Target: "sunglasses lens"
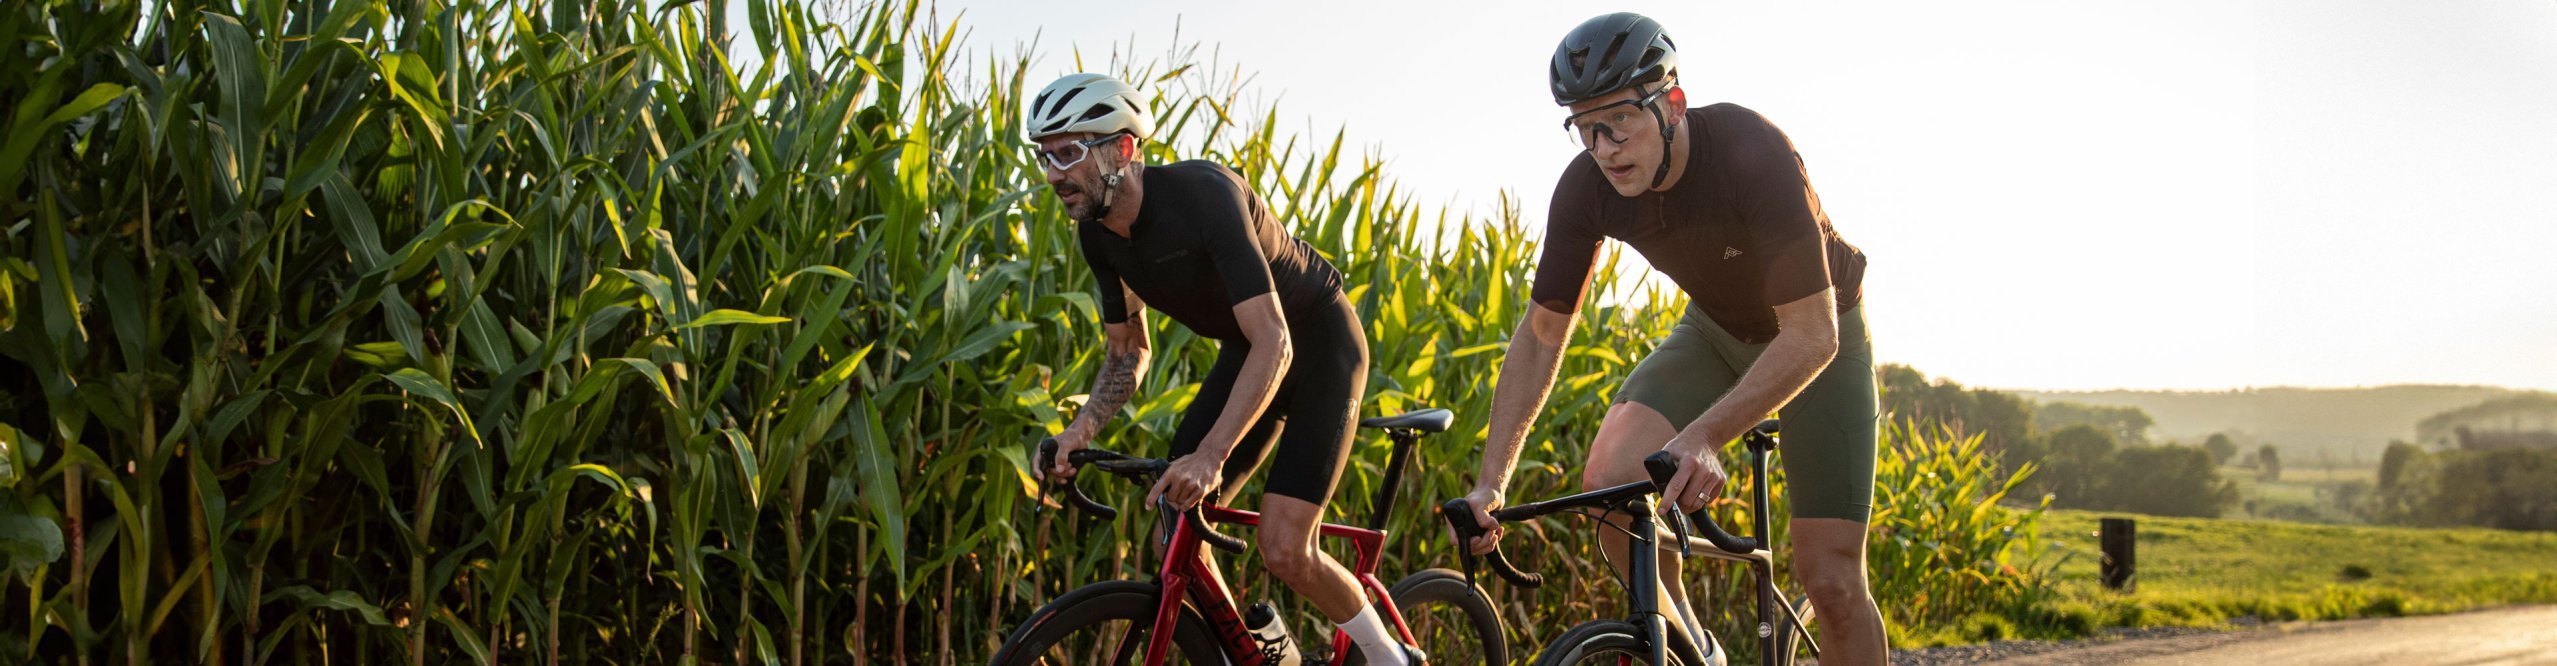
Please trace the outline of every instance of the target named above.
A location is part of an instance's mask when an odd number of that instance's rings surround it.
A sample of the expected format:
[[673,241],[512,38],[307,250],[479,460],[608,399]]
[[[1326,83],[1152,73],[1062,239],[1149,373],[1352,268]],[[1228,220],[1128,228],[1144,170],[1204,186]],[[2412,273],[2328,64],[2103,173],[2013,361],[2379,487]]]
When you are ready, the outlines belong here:
[[1088,152],[1086,147],[1081,142],[1071,142],[1055,150],[1045,150],[1039,151],[1038,156],[1050,167],[1058,171],[1063,171],[1071,168],[1084,160]]

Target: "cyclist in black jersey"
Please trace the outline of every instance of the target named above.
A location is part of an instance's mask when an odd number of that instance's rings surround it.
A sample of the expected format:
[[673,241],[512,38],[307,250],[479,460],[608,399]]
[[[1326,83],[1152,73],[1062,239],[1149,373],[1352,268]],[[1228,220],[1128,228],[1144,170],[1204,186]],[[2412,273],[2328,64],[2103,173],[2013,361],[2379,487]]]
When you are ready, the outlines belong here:
[[[1528,312],[1510,342],[1496,389],[1480,476],[1468,498],[1487,533],[1472,545],[1485,552],[1500,538],[1500,525],[1486,513],[1499,506],[1520,446],[1549,391],[1603,239],[1616,237],[1640,252],[1690,298],[1690,308],[1671,333],[1626,379],[1591,445],[1582,483],[1592,489],[1649,479],[1640,460],[1657,450],[1671,451],[1681,466],[1662,496],[1682,511],[1694,511],[1721,493],[1726,477],[1716,451],[1773,412],[1782,414],[1794,567],[1823,625],[1823,663],[1878,664],[1888,661],[1883,625],[1865,575],[1864,546],[1872,499],[1879,412],[1870,348],[1860,307],[1865,254],[1841,238],[1820,207],[1799,156],[1781,130],[1753,111],[1726,103],[1692,109],[1677,82],[1677,49],[1657,22],[1634,13],[1594,17],[1567,35],[1550,60],[1549,82],[1557,104],[1570,107],[1564,129],[1586,150],[1570,162],[1556,188]],[[1660,558],[1660,578],[1680,609],[1690,608],[1676,556]],[[1623,562],[1627,539],[1611,530],[1599,530],[1603,547]],[[1670,617],[1709,645],[1712,638],[1689,617]]]
[[1027,123],[1048,183],[1077,225],[1081,249],[1095,276],[1108,350],[1084,409],[1059,435],[1052,476],[1072,476],[1069,453],[1086,447],[1132,396],[1151,354],[1145,311],[1149,305],[1218,344],[1218,357],[1179,424],[1170,446],[1173,463],[1145,500],[1151,506],[1158,496],[1183,509],[1205,501],[1226,504],[1267,455],[1276,461],[1261,498],[1260,553],[1268,571],[1307,598],[1352,638],[1371,665],[1406,664],[1409,648],[1395,641],[1346,568],[1315,547],[1316,528],[1347,459],[1367,373],[1368,352],[1360,322],[1342,292],[1342,276],[1311,247],[1290,235],[1243,179],[1224,166],[1199,160],[1150,167],[1139,162],[1139,144],[1153,129],[1142,98],[1127,84],[1095,73],[1063,77],[1033,98]]

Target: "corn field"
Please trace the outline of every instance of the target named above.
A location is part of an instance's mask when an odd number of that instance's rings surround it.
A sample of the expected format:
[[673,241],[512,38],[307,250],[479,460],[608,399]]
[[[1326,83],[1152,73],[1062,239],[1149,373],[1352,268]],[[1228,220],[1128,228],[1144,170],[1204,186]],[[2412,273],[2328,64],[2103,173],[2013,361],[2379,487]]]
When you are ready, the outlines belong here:
[[[1029,445],[1064,426],[1101,357],[1091,279],[1016,127],[1029,59],[970,56],[922,2],[381,0],[98,2],[31,0],[0,9],[0,251],[0,664],[980,663],[1019,617],[1075,584],[1148,572],[1147,523],[1034,510]],[[1534,236],[1514,209],[1483,218],[1427,209],[1344,143],[1279,131],[1276,110],[1242,108],[1248,77],[1199,64],[1194,50],[1090,64],[1150,88],[1162,129],[1147,161],[1204,158],[1230,164],[1345,273],[1374,349],[1368,416],[1434,405],[1460,413],[1455,430],[1423,441],[1396,520],[1385,576],[1454,563],[1427,507],[1469,487],[1503,340],[1524,311]],[[1895,622],[1935,621],[2030,594],[2035,511],[2007,509],[1975,440],[1908,427],[1889,431],[1874,552],[1877,593]],[[1565,493],[1613,386],[1674,322],[1678,299],[1650,292],[1588,310],[1512,496]],[[1585,523],[1558,518],[1510,547],[1569,582],[1531,593],[1488,581],[1525,655],[1576,620],[1618,610]],[[1213,347],[1164,321],[1144,390],[1102,445],[1157,456]],[[1362,437],[1333,515],[1364,519],[1387,445]],[[1301,609],[1282,588],[1248,574],[1245,593]],[[1103,501],[1129,503],[1141,489],[1087,479]],[[1737,576],[1722,576],[1715,597],[1740,600]]]

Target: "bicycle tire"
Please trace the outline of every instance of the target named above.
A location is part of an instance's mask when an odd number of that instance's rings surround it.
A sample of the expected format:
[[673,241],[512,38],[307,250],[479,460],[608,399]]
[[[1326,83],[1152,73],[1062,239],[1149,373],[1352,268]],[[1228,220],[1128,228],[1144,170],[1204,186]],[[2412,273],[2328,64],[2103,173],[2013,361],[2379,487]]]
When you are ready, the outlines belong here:
[[[1632,624],[1616,620],[1593,620],[1574,627],[1547,645],[1535,662],[1538,666],[1567,666],[1588,663],[1618,664],[1623,663],[1648,663],[1649,649],[1639,630]],[[1677,666],[1677,657],[1674,653],[1669,656],[1673,664],[1663,666]]]
[[[1460,573],[1446,568],[1432,568],[1413,573],[1396,582],[1389,591],[1389,596],[1420,642],[1417,646],[1435,664],[1484,664],[1488,666],[1507,666],[1509,658],[1505,624],[1490,600]],[[1450,632],[1437,631],[1440,621],[1461,617],[1461,626]],[[1351,652],[1345,663],[1351,666],[1364,666],[1364,656],[1350,647]]]
[[[1086,659],[1071,653],[1058,660],[1053,653],[1062,641],[1090,632],[1099,632],[1089,637],[1095,646],[1116,635],[1150,628],[1160,590],[1156,584],[1134,581],[1106,581],[1077,588],[1041,607],[1009,635],[990,663],[994,666],[1028,666],[1051,664],[1106,663],[1106,654],[1100,659]],[[1175,626],[1172,644],[1180,660],[1166,659],[1164,663],[1223,664],[1226,659],[1198,612],[1185,603]],[[1127,621],[1128,627],[1114,635],[1110,623]],[[1069,647],[1068,651],[1088,651]]]
[[[1766,662],[1778,666],[1791,666],[1799,658],[1803,643],[1802,633],[1795,630],[1792,623],[1780,617],[1767,619],[1775,631],[1775,658]],[[1806,631],[1815,624],[1815,613],[1807,594],[1792,599],[1791,603],[1801,620],[1803,627]]]

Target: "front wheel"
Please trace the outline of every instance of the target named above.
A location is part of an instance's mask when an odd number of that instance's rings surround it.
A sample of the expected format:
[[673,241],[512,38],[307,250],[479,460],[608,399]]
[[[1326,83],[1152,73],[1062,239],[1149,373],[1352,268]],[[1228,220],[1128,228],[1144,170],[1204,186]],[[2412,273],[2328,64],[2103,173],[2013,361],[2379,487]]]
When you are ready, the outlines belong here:
[[[1806,653],[1806,636],[1795,628],[1789,620],[1780,617],[1768,619],[1775,632],[1775,655],[1768,663],[1780,666],[1790,666]],[[1814,624],[1814,610],[1807,595],[1791,599],[1791,605],[1806,630]]]
[[1641,631],[1631,624],[1621,621],[1599,620],[1584,623],[1566,632],[1548,645],[1535,662],[1539,666],[1558,666],[1588,664],[1604,664],[1610,666],[1625,664],[1648,664],[1650,651]]
[[[1390,590],[1390,597],[1412,633],[1415,644],[1435,665],[1466,665],[1507,666],[1509,656],[1504,623],[1489,599],[1460,573],[1445,568],[1433,568],[1414,573],[1397,582]],[[1353,646],[1349,664],[1364,664]]]
[[[1160,590],[1157,585],[1134,581],[1108,581],[1077,588],[1040,608],[1009,636],[990,662],[995,666],[1018,666],[1080,664],[1143,664],[1143,647],[1151,631]],[[1161,663],[1169,664],[1222,665],[1226,660],[1206,628],[1205,621],[1185,604],[1175,626],[1171,651]]]

